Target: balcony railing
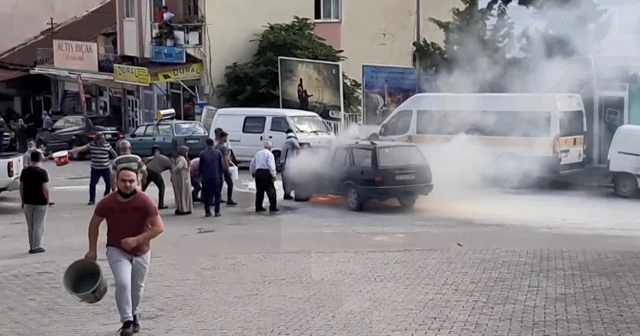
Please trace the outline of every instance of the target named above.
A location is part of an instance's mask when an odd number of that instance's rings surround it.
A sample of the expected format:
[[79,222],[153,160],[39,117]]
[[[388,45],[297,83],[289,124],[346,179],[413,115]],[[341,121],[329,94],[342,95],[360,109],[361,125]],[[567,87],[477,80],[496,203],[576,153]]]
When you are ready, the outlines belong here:
[[[118,55],[109,53],[98,53],[98,69],[100,73],[108,73],[112,74],[114,70],[114,64],[118,64],[121,63],[120,57]],[[38,48],[36,51],[36,65],[43,67],[54,67],[53,49],[49,48]],[[73,70],[72,68],[67,70]]]
[[[173,29],[173,40],[174,46],[198,47],[203,45],[203,39],[204,23],[183,23],[181,24],[170,24]],[[172,42],[167,43],[167,39],[163,33],[166,29],[162,23],[152,23],[152,44],[157,45],[166,45]]]

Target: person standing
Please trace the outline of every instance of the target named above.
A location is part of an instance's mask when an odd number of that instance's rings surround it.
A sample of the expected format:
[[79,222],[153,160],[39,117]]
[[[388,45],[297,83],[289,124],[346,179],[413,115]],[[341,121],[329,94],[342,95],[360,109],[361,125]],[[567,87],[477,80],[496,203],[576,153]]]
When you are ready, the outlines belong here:
[[47,171],[41,167],[42,157],[41,153],[37,151],[33,151],[30,158],[31,164],[21,172],[20,179],[20,192],[22,207],[24,211],[27,223],[29,243],[30,246],[29,253],[33,254],[46,252],[41,245],[44,232],[45,217],[47,208],[49,204],[49,180]]
[[8,127],[2,115],[0,115],[0,155],[4,150],[4,134],[8,131],[7,127]]
[[147,179],[147,169],[145,164],[143,160],[137,155],[131,154],[131,145],[129,141],[123,140],[119,145],[121,154],[113,160],[112,166],[111,179],[111,183],[110,183],[112,192],[116,191],[116,176],[118,171],[123,168],[127,167],[137,172],[139,178],[138,185],[144,185]]
[[199,175],[201,178],[203,190],[203,199],[205,211],[205,217],[211,217],[211,210],[210,208],[213,202],[216,217],[221,216],[220,210],[221,188],[225,168],[222,153],[218,150],[214,148],[214,143],[212,139],[206,139],[207,148],[201,152],[199,163]]
[[268,141],[264,143],[264,148],[256,153],[250,164],[250,170],[255,179],[256,189],[256,197],[255,204],[256,212],[262,212],[267,210],[263,206],[264,194],[266,191],[270,205],[270,212],[278,212],[275,187],[274,183],[276,178],[276,170],[275,159],[272,151],[272,143]]
[[90,221],[88,232],[89,251],[85,254],[85,259],[96,262],[97,258],[97,247],[100,225],[105,219],[107,223],[107,259],[114,277],[115,285],[115,298],[122,325],[120,336],[130,336],[140,331],[138,313],[151,260],[151,251],[150,241],[164,232],[164,224],[152,199],[144,193],[138,191],[138,181],[137,172],[126,167],[117,172],[117,192],[108,195],[99,202]]
[[190,184],[190,176],[189,169],[190,163],[188,157],[189,148],[185,146],[178,147],[178,149],[173,161],[171,172],[171,178],[176,206],[175,215],[188,215],[192,213],[192,208],[193,204],[189,188]]
[[110,144],[106,141],[103,133],[99,132],[95,136],[95,141],[91,142],[85,146],[73,148],[70,153],[88,152],[90,154],[91,162],[91,168],[89,192],[89,200],[88,205],[94,205],[96,196],[96,186],[101,177],[105,184],[104,196],[108,195],[111,190],[111,178],[110,155],[114,157],[114,158],[118,156]]
[[[223,156],[223,161],[225,168],[223,175],[223,179],[227,186],[227,206],[235,206],[238,204],[232,200],[234,184],[229,168],[234,165],[231,159],[230,151],[226,145],[228,141],[228,133],[221,131],[219,137],[218,144],[214,147],[221,152]],[[222,183],[220,187],[222,190]]]
[[294,198],[291,195],[291,190],[288,177],[288,173],[290,173],[285,165],[290,163],[292,159],[296,157],[300,149],[300,145],[297,138],[296,134],[291,129],[287,129],[287,139],[283,145],[282,150],[281,149],[282,154],[280,158],[281,162],[282,172],[281,170],[282,181],[284,192],[284,200],[290,200]]
[[[37,148],[35,140],[31,139],[27,142],[27,150],[25,154],[23,156],[23,170],[28,167],[32,165],[31,156],[32,152],[38,152],[41,156],[42,159],[40,163],[45,162],[51,158],[52,154],[48,155],[50,156],[45,156],[40,149]],[[49,201],[48,205],[52,206],[56,203]]]
[[200,158],[196,158],[191,160],[189,169],[190,171],[191,186],[193,187],[192,192],[192,198],[193,202],[200,202],[201,200],[200,191],[201,193],[202,187],[200,182],[199,169],[199,164]]
[[17,152],[21,153],[25,153],[27,149],[27,127],[24,123],[23,119],[19,119],[16,128],[15,132],[16,136],[17,148]]
[[54,123],[49,112],[45,112],[43,119],[42,128],[47,131],[52,132],[53,127]]
[[153,157],[147,158],[147,177],[142,187],[142,191],[146,191],[146,190],[151,183],[153,183],[158,187],[159,193],[158,209],[164,209],[168,208],[164,202],[165,189],[165,185],[162,173],[172,168],[172,163],[170,158],[160,153],[156,153]]

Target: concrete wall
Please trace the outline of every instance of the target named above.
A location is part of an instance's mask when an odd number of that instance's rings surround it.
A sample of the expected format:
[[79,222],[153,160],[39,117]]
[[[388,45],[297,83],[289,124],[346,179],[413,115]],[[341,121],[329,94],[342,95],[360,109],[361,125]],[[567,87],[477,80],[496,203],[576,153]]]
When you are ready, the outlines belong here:
[[2,33],[2,38],[0,38],[0,53],[14,47],[39,34],[44,30],[50,27],[48,24],[50,17],[54,17],[54,22],[61,23],[75,16],[78,16],[106,1],[104,0],[2,0],[0,7],[0,30]]

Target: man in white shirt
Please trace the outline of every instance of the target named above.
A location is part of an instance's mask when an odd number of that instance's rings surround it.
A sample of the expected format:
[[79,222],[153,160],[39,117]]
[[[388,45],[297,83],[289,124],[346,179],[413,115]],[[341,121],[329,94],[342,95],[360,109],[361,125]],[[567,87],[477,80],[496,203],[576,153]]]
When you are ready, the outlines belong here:
[[169,11],[168,6],[164,6],[162,7],[163,17],[163,22],[168,22],[170,23],[172,19],[175,15],[171,12]]
[[255,179],[256,189],[256,197],[255,204],[256,212],[262,212],[267,210],[263,206],[264,194],[266,191],[270,206],[270,212],[276,212],[280,210],[277,207],[276,191],[274,183],[276,178],[276,169],[275,158],[271,150],[272,148],[272,143],[268,141],[264,145],[264,149],[260,150],[251,161],[250,168],[252,175]]

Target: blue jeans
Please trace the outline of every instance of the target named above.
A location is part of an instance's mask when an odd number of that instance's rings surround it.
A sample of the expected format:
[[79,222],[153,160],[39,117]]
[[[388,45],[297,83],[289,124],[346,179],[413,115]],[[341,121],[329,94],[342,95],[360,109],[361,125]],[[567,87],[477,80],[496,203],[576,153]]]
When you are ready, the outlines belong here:
[[210,207],[213,202],[215,214],[220,212],[221,194],[221,190],[222,180],[213,178],[215,179],[208,179],[202,181],[203,204],[204,202],[205,213],[207,214],[211,213]]
[[104,196],[108,195],[111,191],[111,168],[107,168],[99,169],[91,168],[90,180],[89,193],[89,202],[95,202],[96,194],[96,186],[101,177],[105,184],[105,189]]
[[192,194],[192,200],[195,201],[201,199],[200,191],[202,190],[202,185],[201,187],[200,183],[197,178],[195,178],[191,177],[190,182],[191,180],[191,186],[193,187]]
[[[227,202],[229,203],[233,203],[232,197],[233,193],[234,185],[231,175],[229,172],[225,172],[224,175],[224,181],[227,185]],[[220,193],[222,192],[223,185],[221,182],[220,187],[221,190]]]

